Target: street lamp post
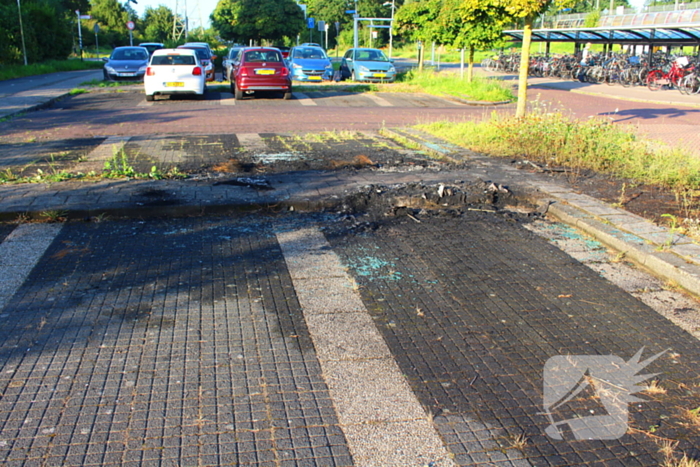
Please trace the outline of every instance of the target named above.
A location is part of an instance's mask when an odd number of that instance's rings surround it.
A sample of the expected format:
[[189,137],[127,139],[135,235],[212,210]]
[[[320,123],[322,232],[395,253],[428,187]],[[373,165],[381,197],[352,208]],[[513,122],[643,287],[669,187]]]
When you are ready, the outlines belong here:
[[390,31],[389,52],[389,56],[390,60],[392,58],[393,46],[393,24],[395,8],[395,0],[390,1],[392,2],[387,2],[383,4],[383,6],[387,6],[391,5],[391,12]]
[[24,65],[26,66],[28,65],[26,51],[24,34],[23,29],[22,16],[21,11],[20,0],[17,0],[18,11],[19,17],[19,21],[21,37],[23,56]]

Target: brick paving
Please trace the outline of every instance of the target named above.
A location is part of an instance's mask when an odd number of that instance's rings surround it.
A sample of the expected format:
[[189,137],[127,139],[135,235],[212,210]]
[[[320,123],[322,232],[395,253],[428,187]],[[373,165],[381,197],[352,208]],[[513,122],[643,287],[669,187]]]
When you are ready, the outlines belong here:
[[351,465],[352,461],[316,357],[278,245],[266,225],[213,219],[178,220],[172,221],[66,225],[33,272],[0,315],[0,388],[0,461],[5,465]]
[[[422,404],[433,412],[435,424],[460,465],[498,465],[517,459],[520,452],[511,448],[520,435],[528,439],[523,454],[534,465],[657,465],[664,461],[654,437],[645,433],[661,419],[673,418],[674,408],[697,404],[699,395],[686,396],[681,388],[631,407],[630,419],[631,433],[617,441],[553,441],[543,434],[549,422],[542,412],[542,371],[547,359],[555,355],[618,355],[627,360],[644,346],[646,356],[671,348],[670,352],[648,368],[647,374],[659,372],[662,381],[682,381],[691,386],[699,383],[700,346],[697,341],[649,308],[543,240],[525,233],[519,225],[475,214],[457,219],[440,219],[429,222],[393,221],[373,232],[357,236],[340,233],[330,239],[359,284],[365,302],[400,367]],[[683,450],[696,447],[696,433],[681,442]],[[678,427],[671,424],[656,433],[661,437],[677,433]]]

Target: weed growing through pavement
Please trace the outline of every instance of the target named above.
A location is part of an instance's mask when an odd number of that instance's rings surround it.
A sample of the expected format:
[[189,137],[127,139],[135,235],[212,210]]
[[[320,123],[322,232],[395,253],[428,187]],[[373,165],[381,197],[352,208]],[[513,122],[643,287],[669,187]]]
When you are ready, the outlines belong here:
[[44,211],[40,213],[40,218],[45,221],[50,223],[63,222],[66,220],[66,212],[61,210],[47,210],[49,211]]
[[667,390],[661,386],[660,385],[658,380],[652,380],[651,382],[644,390],[647,394],[654,395],[666,394]]
[[518,450],[522,452],[525,448],[527,444],[528,439],[527,438],[523,433],[519,434],[519,435],[510,437],[510,446],[513,448]]

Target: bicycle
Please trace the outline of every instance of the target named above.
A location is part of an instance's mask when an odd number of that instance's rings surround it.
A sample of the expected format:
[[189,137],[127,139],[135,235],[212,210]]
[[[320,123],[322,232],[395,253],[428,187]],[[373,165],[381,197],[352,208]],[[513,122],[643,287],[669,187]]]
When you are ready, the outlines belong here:
[[669,65],[660,69],[654,69],[648,72],[646,80],[648,88],[652,91],[656,91],[667,85],[677,88],[680,81],[686,74],[684,67],[689,63],[686,57],[680,57],[672,62],[671,66],[665,73],[664,69]]

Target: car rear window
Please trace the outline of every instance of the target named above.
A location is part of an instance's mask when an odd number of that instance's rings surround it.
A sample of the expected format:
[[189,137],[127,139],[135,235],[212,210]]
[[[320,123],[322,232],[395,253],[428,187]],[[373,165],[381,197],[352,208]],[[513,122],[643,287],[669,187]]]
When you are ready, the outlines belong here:
[[119,50],[115,51],[112,57],[113,60],[147,60],[148,56],[147,52],[143,50],[130,49],[128,50]]
[[160,55],[158,56],[154,56],[151,63],[153,65],[196,65],[194,56],[190,55]]
[[200,61],[203,60],[209,60],[212,58],[211,57],[207,49],[202,48],[186,47],[177,47],[183,49],[194,50],[196,54]]
[[246,62],[282,62],[282,57],[279,51],[271,50],[254,50],[246,52],[244,56]]

